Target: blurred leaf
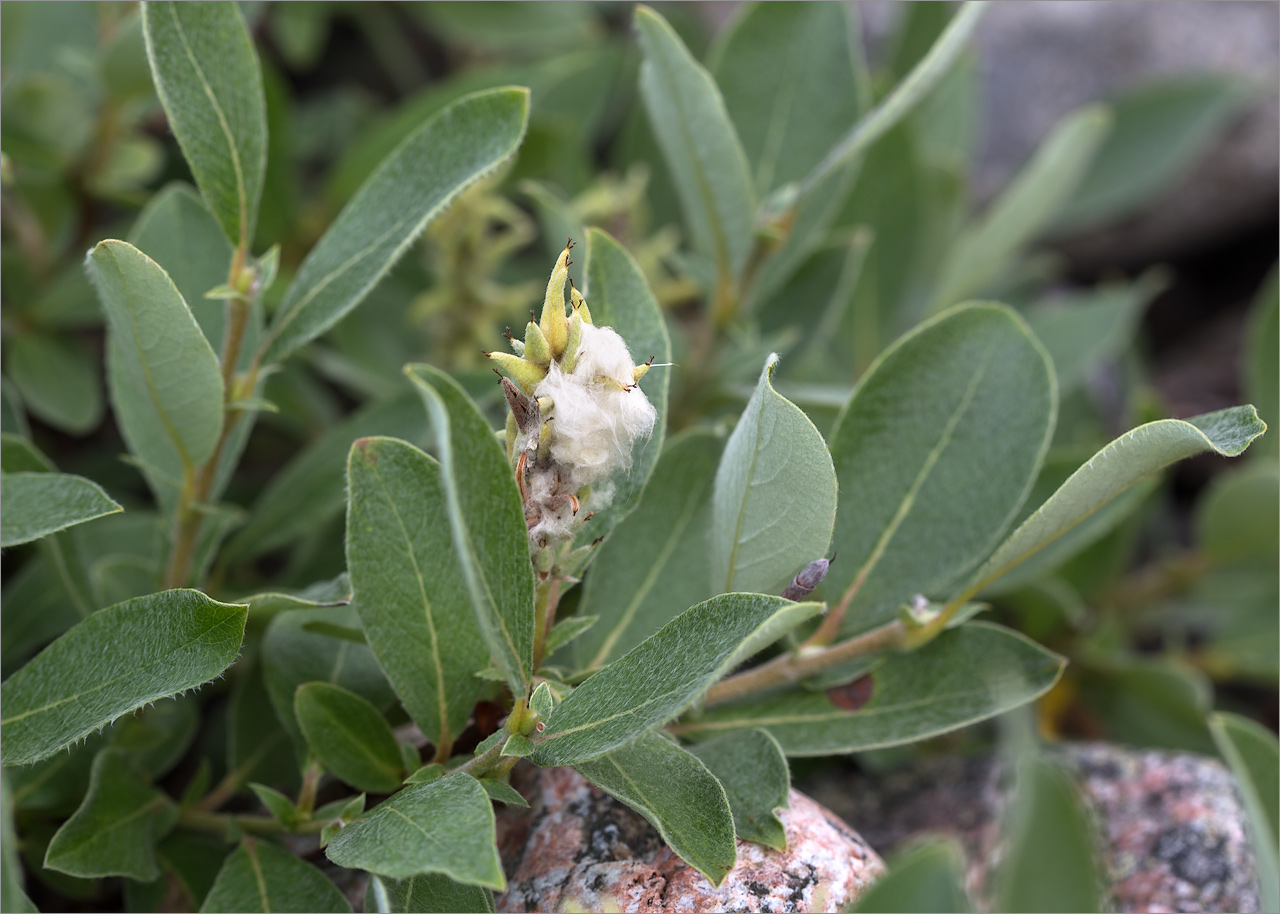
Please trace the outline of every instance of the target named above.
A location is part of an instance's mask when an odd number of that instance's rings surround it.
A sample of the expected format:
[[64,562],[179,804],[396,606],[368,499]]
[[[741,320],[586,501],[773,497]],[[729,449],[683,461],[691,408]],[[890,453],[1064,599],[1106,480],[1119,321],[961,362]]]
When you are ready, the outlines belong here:
[[1274,265],[1253,303],[1244,341],[1244,388],[1250,401],[1256,405],[1260,416],[1273,432],[1261,444],[1258,459],[1269,457],[1273,460],[1280,451],[1280,357],[1280,291],[1277,269]]
[[[587,297],[593,320],[597,326],[610,326],[623,338],[637,364],[651,359],[659,365],[671,362],[671,344],[663,316],[637,262],[610,234],[598,228],[590,228],[586,240],[586,283],[582,293]],[[657,413],[653,431],[647,440],[636,447],[629,472],[624,479],[617,479],[617,490],[611,502],[595,515],[589,529],[584,528],[584,534],[594,538],[606,534],[635,507],[652,474],[662,450],[665,434],[670,368],[654,368],[640,386]]]
[[987,209],[980,221],[965,230],[954,244],[938,278],[933,299],[933,310],[940,310],[980,292],[1003,273],[1014,256],[1047,226],[1071,197],[1111,128],[1112,118],[1106,106],[1090,105],[1071,113],[1058,123],[1027,163]]
[[0,908],[9,912],[37,912],[38,910],[24,891],[22,873],[17,852],[18,842],[13,822],[13,805],[8,773],[0,774]]
[[[581,239],[586,237],[586,228],[568,201],[564,200],[552,187],[545,183],[532,180],[526,180],[519,183],[519,189],[532,203],[542,227],[541,238],[547,257],[554,260],[564,248],[561,239]],[[583,291],[586,287],[582,273],[585,257],[570,261],[567,267],[570,279],[576,287]],[[608,321],[596,319],[600,325],[609,325]]]
[[910,743],[992,717],[1036,699],[1056,682],[1066,661],[1013,631],[985,623],[972,622],[944,632],[930,643],[912,653],[890,655],[870,672],[869,688],[853,683],[853,688],[839,687],[820,693],[795,690],[762,700],[715,708],[676,726],[675,731],[694,740],[708,739],[722,733],[761,728],[771,733],[789,757],[852,752]]
[[405,789],[378,806],[370,814],[343,829],[326,847],[326,856],[340,866],[360,869],[401,880],[424,873],[439,873],[466,884],[503,890],[507,887],[495,845],[494,817],[488,796],[475,778],[457,771],[432,782]]
[[348,471],[347,561],[364,629],[371,648],[412,718],[436,746],[450,746],[465,727],[483,683],[474,675],[489,664],[490,652],[471,604],[471,597],[455,549],[438,462],[407,443],[391,438],[360,438],[351,449]]
[[202,684],[220,674],[239,654],[247,613],[247,606],[218,603],[195,591],[173,590],[129,600],[95,613],[66,633],[4,683],[3,758],[5,765],[21,765],[40,760],[123,715],[159,699]]
[[0,615],[0,662],[6,674],[10,673],[35,650],[60,635],[84,617],[62,587],[51,560],[43,556],[32,556],[5,584],[3,594],[3,611]]
[[724,788],[700,760],[660,733],[649,732],[597,759],[576,764],[576,770],[598,787],[638,812],[654,826],[671,849],[718,887],[737,863],[734,820]]
[[461,192],[510,157],[518,147],[527,126],[529,96],[524,89],[500,89],[468,96],[428,119],[378,167],[303,262],[278,309],[260,357],[265,365],[282,360],[298,347],[322,333],[358,305],[426,226]]
[[[201,200],[187,184],[171,183],[154,195],[140,214],[129,235],[129,242],[155,260],[168,274],[179,292],[187,303],[211,347],[219,352],[225,332],[225,307],[221,302],[204,299],[205,293],[227,281],[233,251],[217,222]],[[244,368],[252,354],[251,345],[245,345],[239,367]]]
[[679,191],[682,209],[696,248],[714,260],[718,286],[724,295],[738,283],[752,248],[757,204],[745,154],[714,79],[693,57],[667,21],[647,6],[636,6],[635,23],[645,58],[640,71],[640,92],[654,132]]
[[175,285],[161,267],[134,246],[118,241],[103,241],[90,252],[87,268],[97,288],[109,321],[108,348],[108,374],[115,417],[132,454],[142,462],[146,476],[161,503],[171,503],[171,488],[212,454],[223,426],[223,382],[218,360]]
[[35,540],[54,532],[106,515],[122,511],[121,506],[108,496],[96,483],[79,476],[42,471],[36,472],[4,473],[0,477],[0,500],[5,505],[0,523],[0,546],[7,547]]
[[854,911],[910,914],[914,912],[970,912],[974,907],[964,887],[964,853],[962,847],[952,839],[935,839],[915,846],[890,860],[887,874],[878,879],[858,897]]
[[238,849],[227,858],[200,908],[201,912],[237,911],[244,912],[331,912],[349,914],[351,907],[338,889],[315,867],[299,859],[290,851],[261,839],[245,837]]
[[30,431],[24,409],[24,404],[13,383],[6,378],[0,385],[0,426],[4,433],[25,436],[30,436]]
[[1280,873],[1277,869],[1277,836],[1280,831],[1277,810],[1280,806],[1280,748],[1274,733],[1255,722],[1234,714],[1217,713],[1210,716],[1209,725],[1221,754],[1229,764],[1244,802],[1259,880],[1262,910],[1273,911],[1280,909]]
[[1252,406],[1239,406],[1184,420],[1168,419],[1147,423],[1121,436],[1102,449],[1064,483],[1050,499],[1016,529],[974,575],[962,595],[951,602],[964,600],[1089,519],[1092,515],[1141,479],[1180,459],[1208,451],[1224,456],[1239,456],[1265,429]]
[[501,2],[477,2],[442,2],[413,7],[414,12],[451,42],[478,49],[540,57],[555,48],[570,47],[591,38],[598,28],[593,7],[577,3],[552,0],[527,7],[517,7]]
[[830,544],[837,503],[835,471],[821,435],[800,409],[775,392],[770,379],[779,360],[775,353],[768,358],[755,391],[723,450],[714,484],[710,558],[713,591],[778,593],[805,564],[824,555]]
[[535,762],[541,766],[575,764],[602,755],[674,717],[728,671],[822,609],[821,603],[798,603],[766,595],[730,593],[712,598],[685,611],[641,644],[578,687],[556,707],[536,742]]
[[1212,706],[1212,684],[1204,674],[1192,668],[1170,660],[1143,660],[1125,657],[1108,664],[1091,664],[1081,675],[1081,691],[1090,709],[1101,717],[1108,733],[1115,741],[1144,748],[1156,748],[1205,754],[1214,751],[1204,718]]
[[420,391],[436,434],[442,485],[454,544],[474,610],[489,647],[515,697],[528,695],[533,669],[534,586],[527,534],[520,497],[507,457],[482,414],[455,380],[429,365],[409,365],[405,372]]
[[178,3],[171,0],[152,0],[141,7],[147,52],[158,93],[174,133],[205,200],[231,244],[247,253],[253,238],[266,167],[267,131],[261,72],[255,49],[237,5],[220,3]]
[[354,692],[380,710],[388,709],[395,702],[395,696],[370,648],[307,629],[309,623],[326,623],[348,627],[359,627],[359,618],[355,606],[303,609],[279,612],[271,621],[263,638],[261,650],[265,683],[280,723],[293,741],[301,757],[305,742],[294,709],[294,694],[300,685],[310,682],[326,682]]
[[1005,825],[1005,854],[995,875],[996,889],[995,909],[1010,911],[1058,911],[1096,912],[1105,910],[1100,865],[1096,858],[1099,841],[1075,788],[1066,775],[1046,761],[1028,757],[1019,764],[1017,795]]
[[620,523],[601,547],[584,584],[578,612],[599,617],[599,622],[575,642],[576,655],[584,667],[603,666],[638,645],[686,608],[711,596],[707,556],[713,480],[723,441],[716,434],[695,429],[671,440],[660,458],[645,496],[635,511]]
[[759,843],[779,851],[787,850],[787,835],[776,810],[789,806],[790,776],[786,758],[776,740],[764,730],[757,729],[733,734],[698,744],[690,750],[708,768],[724,789],[732,811],[734,828],[738,839]]
[[170,874],[191,900],[191,909],[199,908],[213,885],[228,853],[222,838],[178,830],[163,839],[156,847],[157,857],[166,873]]
[[13,384],[17,386],[28,409],[41,420],[67,433],[82,435],[96,428],[101,421],[103,412],[102,389],[95,360],[84,346],[74,339],[27,331],[13,338],[8,347],[7,367]]
[[15,808],[63,818],[69,817],[80,805],[88,788],[92,765],[100,749],[104,748],[106,741],[100,733],[93,733],[78,744],[32,765],[6,770],[5,776],[12,788]]
[[252,558],[300,539],[342,512],[346,502],[342,482],[345,469],[345,459],[353,441],[362,437],[394,435],[425,446],[427,425],[419,399],[407,391],[393,399],[368,405],[332,427],[305,447],[267,483],[250,510],[249,519],[225,547],[224,562]]
[[1164,278],[1154,271],[1150,271],[1132,284],[1104,286],[1034,307],[1025,313],[1027,323],[1049,353],[1055,369],[1060,391],[1066,392],[1085,382],[1094,369],[1103,362],[1116,359],[1129,349],[1145,306],[1165,286]]
[[300,685],[295,695],[295,712],[308,743],[323,765],[341,780],[361,790],[373,793],[392,793],[400,787],[404,774],[398,746],[392,731],[376,708],[359,696],[340,687],[319,681]]
[[400,880],[374,875],[370,876],[364,899],[365,912],[387,912],[391,914],[407,914],[411,912],[476,912],[480,914],[493,914],[495,909],[491,891],[482,887],[461,884],[441,874],[427,873]]
[[1280,523],[1275,512],[1265,508],[1280,502],[1280,473],[1274,463],[1267,465],[1258,462],[1215,477],[1196,505],[1196,541],[1211,561],[1221,565],[1248,564],[1274,569],[1280,550]]
[[145,782],[122,752],[110,749],[99,752],[93,766],[89,790],[81,807],[54,835],[45,857],[45,865],[62,872],[81,877],[127,876],[143,881],[154,880],[160,873],[154,854],[154,844],[175,824],[177,809],[165,795]]
[[[1055,387],[1046,355],[1020,318],[1004,306],[978,305],[955,308],[915,329],[883,353],[857,386],[830,435],[832,457],[841,486],[833,546],[839,556],[825,583],[826,592],[852,598],[843,628],[847,633],[864,630],[886,620],[917,593],[929,595],[943,591],[993,546],[1025,498],[1043,459],[1055,420]],[[1001,472],[990,472],[995,460]]]
[[1226,123],[1250,101],[1250,92],[1242,82],[1218,74],[1192,74],[1141,85],[1109,100],[1115,122],[1071,196],[1066,200],[1054,223],[1055,234],[1077,231],[1129,214],[1169,191],[1176,180],[1188,170],[1220,134]]
[[299,773],[293,753],[286,751],[290,737],[277,716],[265,682],[261,659],[251,665],[242,662],[238,667],[231,694],[226,727],[226,770],[241,786],[252,780],[281,790],[295,791],[299,784]]
[[195,737],[200,721],[199,706],[194,698],[180,697],[175,699],[158,701],[136,714],[118,720],[108,732],[113,750],[127,754],[132,764],[154,781],[160,780],[180,761]]
[[8,7],[4,11],[3,41],[0,50],[4,59],[3,76],[6,85],[32,73],[63,70],[73,65],[78,56],[87,56],[96,50],[98,38],[97,12],[90,3],[56,4]]

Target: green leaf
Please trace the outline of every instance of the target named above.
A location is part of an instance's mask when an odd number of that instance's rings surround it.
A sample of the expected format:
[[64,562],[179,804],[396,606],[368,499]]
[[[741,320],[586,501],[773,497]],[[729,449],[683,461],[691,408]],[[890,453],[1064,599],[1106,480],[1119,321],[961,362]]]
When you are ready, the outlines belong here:
[[[1277,428],[1280,421],[1280,322],[1280,278],[1275,266],[1264,282],[1253,303],[1245,334],[1243,384],[1249,400],[1257,406],[1260,417],[1271,428]],[[1280,452],[1280,436],[1274,431],[1258,450],[1258,459],[1273,458]]]
[[1076,231],[1128,214],[1164,193],[1189,168],[1249,100],[1251,94],[1242,82],[1222,75],[1190,75],[1144,84],[1108,101],[1114,116],[1114,126],[1098,149],[1082,179],[1064,205],[1054,225],[1055,233]]
[[3,684],[4,717],[0,724],[4,765],[25,765],[48,756],[123,715],[159,699],[202,684],[222,673],[238,656],[247,616],[247,606],[219,603],[193,590],[172,590],[130,600],[97,612],[72,628]]
[[1280,746],[1274,733],[1255,722],[1235,714],[1215,713],[1209,717],[1209,726],[1220,753],[1230,766],[1246,809],[1249,830],[1259,877],[1262,910],[1273,911],[1280,909],[1280,873],[1277,866],[1277,850],[1280,827],[1277,810],[1280,806]]
[[775,391],[770,381],[778,360],[776,353],[768,358],[755,391],[723,451],[714,484],[710,558],[713,591],[779,593],[809,561],[824,556],[830,543],[837,505],[836,476],[823,438],[803,412]]
[[[171,183],[154,196],[139,215],[127,240],[154,260],[167,272],[185,301],[191,306],[193,315],[209,343],[217,351],[222,346],[226,321],[226,309],[221,303],[204,300],[208,291],[227,280],[233,252],[217,221],[189,186],[182,183]],[[240,369],[246,367],[248,358],[252,356],[253,341],[247,338],[242,348]]]
[[439,873],[466,884],[504,890],[506,885],[495,844],[495,824],[490,800],[478,781],[465,773],[452,773],[430,783],[407,788],[374,809],[368,816],[346,827],[326,848],[327,857],[340,866],[362,869],[398,880],[426,873]]
[[102,389],[95,358],[76,340],[40,332],[30,331],[16,335],[9,344],[6,365],[13,384],[18,388],[28,409],[39,418],[61,430],[74,435],[82,435],[94,429],[101,422],[103,411]]
[[573,642],[597,623],[599,617],[576,615],[560,621],[555,624],[548,635],[545,649],[548,655],[552,654],[559,648]]
[[[651,359],[659,365],[671,362],[671,344],[661,311],[637,262],[612,236],[597,228],[590,228],[586,239],[586,295],[595,325],[613,327],[624,340],[637,364]],[[669,368],[654,368],[641,381],[641,388],[655,409],[656,417],[652,435],[635,449],[630,470],[625,479],[617,479],[617,490],[609,505],[596,513],[583,535],[592,538],[608,534],[622,517],[633,509],[653,472],[664,442],[670,372]]]
[[776,596],[733,593],[718,596],[685,611],[641,644],[578,687],[556,707],[536,743],[533,760],[541,766],[571,764],[595,758],[618,747],[674,717],[728,671],[822,609],[821,603],[795,603]]
[[404,774],[399,748],[391,729],[377,709],[363,698],[341,687],[320,682],[311,682],[298,687],[295,696],[295,713],[308,743],[323,765],[341,780],[361,790],[373,793],[392,793],[400,787]]
[[1033,514],[1014,531],[975,574],[962,595],[951,602],[961,602],[1080,525],[1135,483],[1180,459],[1209,451],[1222,456],[1238,456],[1266,429],[1252,406],[1238,406],[1185,420],[1167,419],[1144,424],[1111,442],[1079,469]]
[[1280,503],[1280,472],[1275,464],[1258,462],[1215,476],[1196,506],[1196,542],[1213,563],[1221,565],[1246,565],[1274,571],[1277,556],[1280,552],[1280,522],[1274,512],[1259,510],[1259,506]]
[[1047,761],[1026,758],[1019,766],[1017,795],[1004,827],[1008,848],[995,875],[996,891],[995,909],[1010,911],[1068,910],[1086,912],[1105,911],[1101,875],[1095,855],[1099,840],[1070,778]]
[[788,756],[806,756],[859,751],[914,742],[992,717],[1032,700],[1053,687],[1066,661],[1017,633],[988,623],[972,622],[944,632],[927,645],[911,653],[890,655],[870,673],[870,699],[855,710],[847,710],[849,690],[839,687],[822,694],[795,690],[753,702],[715,708],[674,728],[678,734],[701,741],[723,733],[763,728],[773,735]]
[[[846,632],[860,631],[886,620],[916,594],[931,595],[947,587],[991,549],[1020,506],[1035,479],[1053,429],[1056,404],[1052,371],[1044,351],[1017,315],[1001,305],[972,305],[954,309],[918,327],[885,351],[862,379],[830,434],[832,458],[841,484],[833,547],[838,556],[823,587],[852,601],[843,625]],[[995,460],[1001,472],[990,472]]]
[[102,241],[90,252],[87,267],[108,317],[108,377],[115,415],[131,453],[150,469],[147,478],[159,495],[166,486],[178,485],[186,472],[205,461],[212,453],[223,428],[223,383],[218,360],[173,282],[155,262],[133,246],[121,241]]
[[38,912],[37,908],[24,891],[22,871],[18,855],[18,842],[13,822],[14,806],[7,773],[0,773],[0,909],[9,912]]
[[489,664],[489,649],[471,605],[471,598],[455,547],[438,463],[413,446],[393,438],[361,438],[351,448],[348,467],[347,561],[364,630],[374,653],[409,714],[433,743],[448,746],[464,728],[483,683],[474,674]]
[[75,525],[124,510],[95,483],[80,476],[48,472],[21,472],[0,474],[0,500],[4,505],[3,515],[0,519],[0,546],[7,547],[32,541]]
[[[251,782],[247,785],[254,794],[277,822],[281,823],[287,829],[292,829],[298,822],[298,812],[294,801],[280,792],[265,785]],[[316,816],[318,820],[324,817]]]
[[395,696],[370,648],[308,629],[308,623],[322,622],[348,627],[359,627],[359,618],[355,606],[303,609],[280,612],[272,619],[263,638],[261,650],[265,683],[277,716],[302,756],[305,740],[294,709],[294,694],[300,685],[310,682],[326,682],[356,693],[381,711],[394,705]]
[[336,886],[315,867],[301,860],[289,851],[265,840],[246,837],[238,848],[225,861],[200,908],[200,912],[333,912],[337,914],[349,914],[351,907]]
[[229,853],[222,838],[177,830],[160,842],[156,850],[163,869],[174,878],[190,899],[190,910],[201,906]]
[[968,912],[973,910],[973,905],[964,888],[964,850],[954,839],[941,839],[916,845],[889,863],[888,873],[879,878],[859,896],[854,911],[911,914],[915,912]]
[[109,749],[100,752],[94,761],[88,793],[79,809],[55,834],[46,852],[45,866],[74,876],[94,878],[119,875],[150,882],[161,874],[154,853],[155,842],[175,824],[177,809],[165,795],[145,782],[123,753]]
[[142,13],[147,53],[159,98],[201,192],[231,245],[247,252],[252,241],[266,169],[267,130],[261,71],[252,42],[237,5],[217,3],[182,3],[156,0],[143,4]]
[[128,755],[132,764],[154,781],[164,777],[181,759],[193,741],[200,722],[198,705],[194,698],[181,698],[159,701],[138,713],[118,720],[108,731],[112,747]]
[[679,194],[682,210],[695,247],[714,261],[719,288],[727,290],[737,285],[753,245],[757,204],[746,157],[717,86],[708,72],[695,60],[677,34],[659,14],[641,4],[635,10],[635,23],[644,57],[640,72],[640,92],[651,124]]
[[275,474],[254,503],[247,522],[226,545],[223,557],[228,561],[252,558],[296,541],[341,513],[345,505],[344,476],[348,452],[354,439],[364,437],[394,435],[420,445],[425,445],[427,425],[419,399],[408,391],[393,399],[368,405],[332,427],[305,448],[279,472]]
[[443,490],[456,553],[464,574],[474,610],[491,651],[514,694],[521,697],[528,695],[533,668],[534,586],[527,533],[518,489],[505,453],[482,414],[460,386],[448,375],[428,365],[409,365],[405,372],[421,393],[437,437]]
[[365,896],[365,911],[393,914],[407,914],[411,912],[426,912],[430,914],[449,912],[476,912],[480,914],[493,914],[495,909],[491,891],[479,886],[463,885],[441,874],[427,873],[400,880],[374,875],[370,877]]
[[1058,123],[1027,164],[993,202],[978,223],[964,231],[951,248],[935,288],[933,310],[940,310],[981,292],[1004,271],[1014,256],[1048,226],[1071,196],[1110,129],[1112,121],[1109,109],[1100,105],[1090,105],[1073,112]]
[[736,863],[734,820],[724,788],[700,760],[660,733],[650,732],[596,760],[575,764],[575,769],[594,784],[641,814],[654,826],[671,849],[716,885],[720,885]]
[[266,364],[282,360],[298,347],[322,333],[359,304],[426,226],[461,192],[513,155],[526,131],[529,103],[527,89],[507,88],[471,94],[431,117],[378,167],[305,259],[284,297],[266,340],[261,359]]
[[293,753],[289,752],[290,735],[281,725],[265,683],[261,661],[248,665],[242,662],[238,667],[230,698],[227,722],[226,769],[241,784],[256,781],[281,789],[296,791],[300,784],[299,771]]
[[575,652],[584,667],[602,666],[627,652],[662,627],[686,607],[707,599],[711,594],[706,555],[714,475],[724,440],[710,431],[693,430],[673,438],[661,455],[645,494],[636,510],[622,521],[601,547],[583,586],[578,612],[598,616],[600,621],[575,642]]
[[1212,684],[1206,675],[1193,667],[1165,658],[1144,659],[1124,658],[1111,663],[1095,662],[1079,671],[1077,687],[1084,703],[1116,741],[1145,748],[1156,748],[1212,754],[1213,745],[1204,720],[1212,704]]
[[756,842],[781,851],[786,851],[787,839],[784,827],[776,811],[789,805],[790,779],[786,758],[777,742],[767,731],[758,729],[728,735],[696,745],[691,750],[723,786],[731,808],[736,835],[739,839]]
[[529,804],[521,794],[505,782],[490,778],[480,779],[480,784],[491,799],[514,807],[529,808]]

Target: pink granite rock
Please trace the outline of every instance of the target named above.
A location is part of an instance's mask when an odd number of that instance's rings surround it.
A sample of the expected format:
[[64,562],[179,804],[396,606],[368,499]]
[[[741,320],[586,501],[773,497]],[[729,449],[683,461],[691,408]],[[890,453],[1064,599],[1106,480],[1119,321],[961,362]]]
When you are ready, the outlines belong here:
[[532,810],[501,810],[498,815],[499,844],[509,881],[509,891],[497,899],[498,911],[541,911],[694,912],[721,911],[762,912],[836,911],[847,907],[883,870],[883,863],[872,849],[836,816],[796,790],[790,793],[790,808],[779,813],[787,833],[788,851],[780,852],[745,841],[738,841],[738,864],[718,888],[665,847],[655,828],[640,816],[603,793],[569,768],[540,769],[519,785],[532,804]]

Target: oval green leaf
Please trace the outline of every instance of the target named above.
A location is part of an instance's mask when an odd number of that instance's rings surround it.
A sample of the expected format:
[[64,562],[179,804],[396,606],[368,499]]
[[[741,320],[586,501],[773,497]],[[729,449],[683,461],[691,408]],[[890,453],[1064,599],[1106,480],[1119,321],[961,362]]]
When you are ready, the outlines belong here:
[[502,890],[507,886],[495,844],[495,822],[490,799],[477,780],[464,773],[452,773],[430,783],[407,788],[378,806],[368,815],[343,829],[326,847],[327,857],[340,866],[362,869],[398,880],[426,873],[440,873],[462,883]]
[[457,557],[438,462],[408,443],[390,438],[361,438],[351,449],[348,466],[347,560],[356,601],[369,644],[411,717],[436,746],[451,744],[465,726],[483,682],[474,675],[489,665],[490,652],[471,604],[471,597]]
[[859,384],[831,432],[831,453],[841,485],[833,546],[839,556],[823,586],[850,601],[843,628],[847,633],[867,629],[893,616],[898,606],[918,594],[931,595],[948,586],[989,551],[1015,514],[1034,482],[1053,430],[1056,402],[1052,370],[1046,355],[1021,318],[1005,306],[977,305],[956,308],[917,328],[883,353]]
[[927,911],[970,912],[974,907],[964,888],[965,857],[963,849],[953,838],[924,841],[889,862],[889,872],[877,879],[858,899],[854,912],[901,912],[905,914]]
[[579,686],[553,711],[536,745],[533,761],[542,766],[576,764],[605,754],[673,718],[729,670],[821,610],[821,603],[793,603],[780,597],[757,594],[731,593],[718,596],[688,609],[627,654]]
[[86,265],[108,317],[108,379],[115,415],[131,453],[146,467],[153,487],[179,486],[184,474],[210,457],[222,432],[224,388],[218,360],[182,296],[163,268],[127,242],[109,240],[99,243],[90,253]]
[[37,331],[28,331],[15,336],[8,346],[5,366],[14,385],[18,388],[29,410],[44,421],[69,434],[82,435],[94,429],[102,420],[103,406],[102,387],[96,359],[76,340]]
[[35,540],[60,530],[103,516],[120,512],[124,509],[92,481],[79,476],[42,471],[0,474],[0,501],[4,507],[0,519],[0,547],[7,547]]
[[911,653],[890,656],[870,673],[870,698],[858,710],[847,710],[851,699],[865,692],[837,687],[828,693],[794,690],[760,701],[714,709],[673,729],[676,733],[697,740],[758,728],[769,731],[788,756],[809,756],[860,751],[914,742],[995,716],[1037,698],[1055,684],[1066,662],[1018,633],[985,623],[970,623],[943,633],[927,645]]
[[655,827],[671,849],[716,885],[720,885],[736,863],[736,845],[733,816],[725,790],[717,779],[699,759],[660,733],[650,732],[600,758],[575,765],[576,770],[594,784],[641,814]]
[[400,787],[404,774],[399,747],[391,729],[377,709],[363,698],[341,687],[321,682],[300,685],[295,694],[295,713],[309,745],[324,766],[342,781],[368,793],[392,793]]
[[194,590],[172,590],[130,600],[95,613],[63,635],[4,683],[0,746],[4,765],[28,764],[48,756],[123,715],[159,699],[202,684],[219,675],[236,659],[242,642],[248,606],[219,603]]
[[448,375],[428,365],[409,365],[405,371],[421,393],[437,437],[443,489],[454,545],[475,613],[493,656],[515,695],[528,696],[533,669],[534,587],[527,532],[516,481],[504,451],[482,414],[460,386]]
[[727,735],[695,745],[690,751],[707,767],[724,788],[732,811],[736,835],[739,839],[756,842],[780,851],[786,851],[787,841],[785,829],[776,811],[789,805],[790,779],[786,757],[775,739],[766,730],[756,729]]
[[1280,748],[1275,733],[1255,722],[1235,714],[1215,713],[1209,717],[1209,726],[1219,750],[1234,774],[1247,813],[1249,830],[1257,864],[1263,910],[1276,910],[1280,905],[1280,872],[1277,868],[1277,850],[1280,827],[1277,811],[1280,807]]
[[388,157],[369,178],[303,262],[284,297],[265,342],[261,360],[266,364],[281,361],[299,346],[321,334],[359,304],[420,233],[461,192],[513,155],[525,134],[530,98],[526,89],[505,88],[471,94],[432,116]]
[[719,592],[779,593],[808,562],[823,556],[830,544],[837,504],[836,475],[824,440],[803,411],[772,389],[771,377],[779,357],[769,356],[755,391],[724,449],[714,482],[711,539],[712,587]]
[[1178,460],[1206,452],[1232,457],[1240,454],[1267,429],[1252,406],[1238,406],[1185,420],[1169,419],[1147,423],[1114,440],[1074,473],[1038,510],[1024,521],[997,549],[975,574],[961,596],[950,602],[957,605],[1090,519],[1093,515],[1140,480]]
[[754,243],[756,200],[745,154],[718,88],[709,73],[695,60],[668,22],[647,6],[636,6],[635,22],[644,56],[640,74],[640,92],[654,132],[675,182],[685,218],[695,246],[715,263],[718,285],[723,289],[733,288],[739,280]]
[[350,914],[351,907],[336,886],[317,869],[285,849],[261,839],[245,838],[238,849],[227,857],[201,907],[200,912],[325,912],[329,914]]
[[142,11],[146,47],[157,92],[193,175],[205,199],[231,245],[248,252],[253,235],[266,169],[267,129],[261,70],[253,44],[236,4],[155,0],[143,4]]
[[493,914],[495,908],[491,891],[482,887],[465,885],[439,874],[423,874],[400,880],[371,874],[365,896],[365,911],[389,914],[409,914],[416,911],[425,914],[446,914],[450,912],[473,912],[477,914]]
[[710,527],[712,483],[723,442],[715,433],[693,430],[672,439],[659,460],[645,495],[636,510],[622,521],[602,546],[583,587],[578,612],[599,615],[598,623],[579,637],[574,649],[585,668],[605,665],[641,643],[686,608],[712,596],[707,571],[706,545]]

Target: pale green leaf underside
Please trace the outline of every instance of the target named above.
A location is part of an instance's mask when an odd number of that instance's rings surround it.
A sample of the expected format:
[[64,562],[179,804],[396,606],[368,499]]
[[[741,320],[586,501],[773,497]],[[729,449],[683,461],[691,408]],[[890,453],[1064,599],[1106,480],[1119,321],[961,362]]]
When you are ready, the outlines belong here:
[[1141,479],[1180,459],[1209,451],[1227,457],[1240,455],[1266,428],[1252,406],[1238,406],[1186,420],[1169,419],[1143,424],[1110,443],[1079,469],[1033,514],[1012,533],[978,571],[965,593],[974,593],[1069,532]]
[[611,751],[675,716],[729,670],[822,609],[821,603],[795,603],[776,596],[734,593],[718,596],[688,609],[627,654],[576,688],[554,711],[536,744],[533,760],[540,765],[576,764]]
[[371,648],[411,717],[435,745],[450,744],[465,726],[482,683],[474,674],[488,665],[490,653],[474,611],[454,543],[438,462],[408,443],[390,438],[360,438],[351,449],[348,468],[347,560],[361,620]]
[[796,690],[754,702],[714,709],[675,728],[681,735],[694,739],[708,739],[724,733],[763,728],[775,738],[788,756],[808,756],[861,751],[914,742],[988,718],[1030,701],[1047,691],[1059,677],[1065,661],[1019,634],[997,626],[975,622],[944,632],[919,651],[889,657],[872,671],[872,696],[865,706],[853,712],[838,707],[825,693]]
[[736,863],[734,820],[724,788],[700,760],[660,733],[650,732],[600,758],[575,765],[576,770],[597,786],[637,811],[653,824],[671,849],[718,886]]
[[343,829],[325,848],[329,859],[341,866],[362,869],[398,880],[425,873],[440,873],[462,883],[503,890],[506,886],[495,844],[495,825],[490,799],[476,779],[462,773],[453,773],[427,784],[407,788],[374,809],[370,814]]
[[377,168],[303,262],[287,292],[268,335],[261,360],[265,363],[279,362],[299,346],[328,329],[363,299],[422,231],[460,193],[511,156],[518,148],[528,123],[529,95],[526,89],[508,88],[480,92],[463,98],[430,118]]
[[21,765],[37,761],[88,735],[108,723],[151,702],[200,685],[220,674],[238,656],[247,617],[247,606],[218,603],[195,591],[174,590],[132,599],[93,614],[51,644],[4,683],[1,751],[4,765]]
[[712,503],[711,548],[712,586],[714,591],[777,593],[808,563],[824,555],[830,543],[837,505],[836,476],[824,439],[804,413],[774,390],[770,381],[779,357],[769,356],[754,393],[724,449],[716,475]]
[[230,243],[247,251],[252,239],[266,171],[267,128],[261,71],[252,41],[236,4],[205,2],[169,2],[144,2],[142,12],[147,51],[158,95],[199,188]]
[[0,547],[7,547],[35,540],[54,532],[103,516],[124,510],[95,483],[80,476],[47,472],[21,472],[0,474],[0,504],[4,505],[0,517]]

